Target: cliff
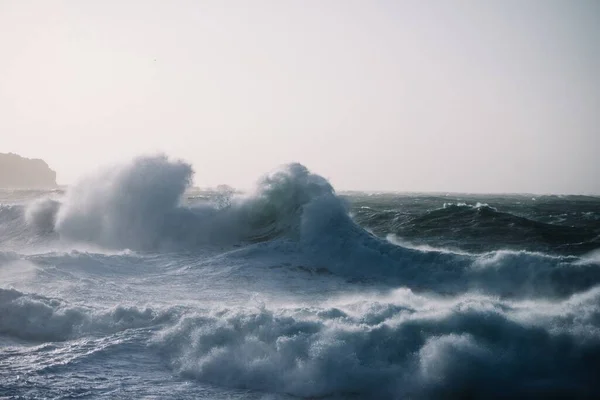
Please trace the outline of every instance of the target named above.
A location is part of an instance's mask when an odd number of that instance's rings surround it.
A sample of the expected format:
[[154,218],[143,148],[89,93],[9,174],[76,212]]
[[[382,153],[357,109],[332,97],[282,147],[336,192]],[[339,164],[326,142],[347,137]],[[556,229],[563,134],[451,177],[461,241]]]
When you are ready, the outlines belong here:
[[54,188],[57,186],[56,179],[56,172],[50,169],[46,162],[40,159],[28,159],[12,153],[0,153],[0,188],[25,188],[29,189]]

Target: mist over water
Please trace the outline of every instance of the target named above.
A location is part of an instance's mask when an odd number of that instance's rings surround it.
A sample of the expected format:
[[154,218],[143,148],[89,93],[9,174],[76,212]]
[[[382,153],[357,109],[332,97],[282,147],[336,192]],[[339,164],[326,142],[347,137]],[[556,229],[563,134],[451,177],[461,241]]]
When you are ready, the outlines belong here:
[[102,397],[111,398],[411,398],[597,398],[600,392],[596,376],[600,363],[600,198],[586,196],[503,196],[337,193],[327,180],[299,164],[286,165],[259,178],[253,191],[242,193],[226,190],[204,191],[190,188],[194,171],[189,164],[162,156],[147,156],[101,170],[60,192],[2,191],[0,199],[0,396],[34,398]]

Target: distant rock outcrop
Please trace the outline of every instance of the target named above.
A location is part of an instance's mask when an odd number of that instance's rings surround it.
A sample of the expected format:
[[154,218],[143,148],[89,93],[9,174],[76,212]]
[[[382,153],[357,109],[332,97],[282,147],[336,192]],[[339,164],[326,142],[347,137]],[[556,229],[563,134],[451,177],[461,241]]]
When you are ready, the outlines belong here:
[[53,188],[57,187],[56,178],[56,172],[50,169],[47,163],[40,159],[28,159],[12,153],[0,153],[0,188],[13,188],[30,189]]

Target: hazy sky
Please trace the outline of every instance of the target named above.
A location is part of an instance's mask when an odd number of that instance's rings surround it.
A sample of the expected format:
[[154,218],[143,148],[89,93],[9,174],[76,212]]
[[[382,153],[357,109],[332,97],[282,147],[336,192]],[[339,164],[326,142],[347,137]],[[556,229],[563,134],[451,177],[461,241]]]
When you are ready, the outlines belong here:
[[254,0],[224,1],[168,1],[0,0],[0,151],[45,159],[58,173],[59,183],[69,183],[98,165],[158,151],[193,162],[198,186],[226,183],[247,188],[257,177],[283,163],[297,161],[331,180],[337,189],[437,191],[600,193],[600,1],[549,0],[445,1]]

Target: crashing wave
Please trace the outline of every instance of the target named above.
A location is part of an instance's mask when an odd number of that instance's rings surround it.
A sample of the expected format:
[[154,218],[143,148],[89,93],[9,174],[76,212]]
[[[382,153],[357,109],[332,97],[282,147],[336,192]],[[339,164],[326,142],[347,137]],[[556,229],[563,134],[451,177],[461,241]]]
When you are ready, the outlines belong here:
[[63,239],[81,242],[89,242],[110,248],[122,248],[143,249],[192,247],[197,245],[263,241],[284,235],[297,236],[303,206],[320,197],[335,197],[333,189],[325,179],[311,173],[301,164],[291,164],[262,178],[251,195],[229,198],[227,207],[215,207],[211,204],[183,205],[183,196],[191,181],[193,172],[190,165],[180,161],[170,161],[164,156],[139,158],[126,165],[109,169],[81,181],[70,187],[60,205],[53,200],[38,201],[28,209],[28,222],[40,231],[55,230]]
[[170,314],[158,312],[149,308],[143,309],[127,306],[117,306],[108,310],[95,310],[90,308],[74,306],[57,299],[31,294],[24,293],[14,289],[0,289],[0,335],[37,342],[56,341],[62,341],[79,337],[84,335],[114,333],[128,329],[152,326],[167,321]]
[[594,368],[600,363],[599,288],[575,295],[560,302],[534,301],[505,301],[468,294],[443,300],[414,293],[407,289],[398,289],[385,294],[332,299],[322,306],[308,304],[279,306],[158,309],[120,305],[105,309],[96,309],[68,304],[63,300],[25,293],[12,289],[0,289],[0,336],[34,342],[61,341],[107,335],[133,330],[143,330],[149,333],[140,339],[158,351],[174,371],[184,377],[227,387],[285,393],[301,397],[354,396],[358,398],[445,397],[472,395],[477,398],[493,397],[499,392],[505,396],[541,398],[548,395],[595,396],[599,394]]
[[[191,166],[181,161],[172,161],[164,156],[138,158],[125,165],[108,169],[85,179],[68,189],[62,201],[50,200],[34,202],[27,211],[27,220],[36,232],[52,232],[63,240],[91,244],[110,249],[156,250],[163,249],[179,249],[192,250],[211,245],[224,246],[258,243],[270,254],[280,252],[296,259],[301,265],[322,269],[354,279],[381,279],[392,284],[402,284],[417,290],[434,290],[451,295],[466,290],[477,290],[503,296],[567,296],[577,291],[588,289],[600,283],[600,270],[595,262],[574,266],[578,258],[547,255],[523,251],[512,252],[502,251],[479,254],[456,253],[447,251],[427,251],[395,245],[368,232],[351,219],[346,202],[337,195],[328,181],[299,164],[290,164],[262,178],[252,193],[230,197],[227,207],[219,207],[206,202],[184,204],[183,196],[191,181],[193,172]],[[431,220],[436,212],[444,218],[459,218],[456,213],[493,214],[496,219],[501,213],[485,205],[473,206],[452,206],[433,211],[425,217]]]
[[506,397],[541,397],[552,394],[589,395],[598,391],[593,369],[600,361],[600,336],[597,305],[600,292],[596,290],[575,296],[561,303],[508,303],[470,296],[459,297],[444,304],[434,299],[416,295],[407,290],[398,290],[387,296],[333,303],[326,307],[244,308],[225,308],[184,315],[173,325],[164,328],[154,339],[154,343],[170,361],[172,368],[185,377],[224,386],[286,393],[302,397],[355,396],[359,398],[439,398],[458,397],[492,398],[500,392]]

